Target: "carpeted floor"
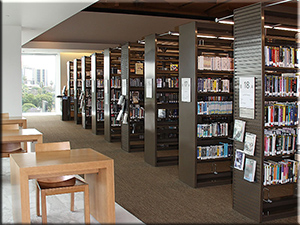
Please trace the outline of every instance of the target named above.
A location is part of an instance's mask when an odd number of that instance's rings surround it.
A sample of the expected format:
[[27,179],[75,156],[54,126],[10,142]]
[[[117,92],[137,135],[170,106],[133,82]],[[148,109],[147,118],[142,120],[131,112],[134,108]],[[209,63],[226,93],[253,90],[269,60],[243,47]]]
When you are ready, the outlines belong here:
[[[225,185],[193,189],[178,179],[178,166],[153,167],[144,162],[144,152],[128,153],[122,150],[120,146],[120,142],[112,143],[105,141],[103,135],[94,135],[90,129],[83,129],[81,125],[77,125],[72,121],[62,121],[60,116],[26,116],[29,128],[34,127],[43,133],[44,137],[44,142],[71,141],[71,148],[79,148],[90,147],[114,159],[115,165],[115,190],[116,202],[134,215],[146,224],[154,223],[155,224],[161,223],[172,224],[178,223],[201,224],[256,224],[254,221],[240,214],[232,209],[231,185]],[[297,217],[284,218],[286,219],[274,220],[267,223],[273,224],[297,224]]]

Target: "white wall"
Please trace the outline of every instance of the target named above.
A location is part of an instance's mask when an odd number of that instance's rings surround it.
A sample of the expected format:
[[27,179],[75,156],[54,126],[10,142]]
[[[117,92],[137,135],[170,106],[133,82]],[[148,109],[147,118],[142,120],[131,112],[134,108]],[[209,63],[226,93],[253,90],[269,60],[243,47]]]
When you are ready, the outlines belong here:
[[2,81],[2,100],[2,112],[8,112],[12,116],[22,116],[22,84],[21,61],[21,26],[2,26],[2,75],[1,73]]

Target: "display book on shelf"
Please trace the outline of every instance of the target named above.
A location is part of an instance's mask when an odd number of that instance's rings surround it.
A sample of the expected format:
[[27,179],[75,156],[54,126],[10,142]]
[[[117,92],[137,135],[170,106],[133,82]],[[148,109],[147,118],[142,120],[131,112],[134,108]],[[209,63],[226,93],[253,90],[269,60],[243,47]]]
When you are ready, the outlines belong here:
[[180,113],[179,118],[179,179],[185,183],[192,187],[200,187],[209,185],[226,184],[231,183],[232,177],[231,158],[232,160],[232,139],[231,141],[233,122],[232,108],[233,102],[233,51],[232,46],[233,42],[232,31],[232,26],[228,25],[223,25],[212,22],[192,22],[179,27],[179,76],[181,84],[180,88],[181,98],[179,102]]
[[144,105],[144,45],[136,43],[127,43],[122,46],[121,53],[121,68],[122,90],[122,95],[124,95],[126,104],[124,108],[124,112],[122,121],[121,132],[121,148],[125,151],[129,152],[140,151],[144,151],[144,112],[145,114]]
[[145,37],[145,92],[145,141],[144,158],[147,163],[153,166],[157,166],[174,165],[178,164],[178,117],[179,113],[178,102],[179,91],[178,70],[178,60],[179,56],[178,47],[178,36],[153,34]]
[[77,124],[81,124],[82,122],[82,115],[81,111],[80,102],[82,98],[82,84],[81,63],[81,59],[75,59],[73,60],[74,86],[74,122]]
[[104,134],[104,53],[102,52],[100,53],[95,53],[91,55],[91,63],[92,91],[92,132],[95,134]]
[[82,56],[81,61],[81,67],[82,73],[81,71],[82,77],[82,97],[80,103],[81,110],[82,114],[82,125],[84,129],[91,129],[92,125],[92,95],[91,91],[92,84],[91,86],[92,81],[91,76],[91,57],[89,56]]
[[67,64],[67,89],[68,95],[70,102],[70,110],[69,108],[70,114],[70,120],[74,120],[74,72],[73,61],[68,61]]
[[[295,36],[296,32],[290,31],[278,31],[264,28],[272,22],[277,17],[269,17],[269,11],[273,7],[264,7],[259,3],[235,10],[234,14],[235,44],[235,77],[236,81],[234,91],[237,100],[234,104],[234,120],[245,122],[245,141],[234,141],[235,162],[244,158],[245,162],[244,168],[238,163],[233,172],[233,208],[241,213],[258,222],[290,216],[297,216],[297,181],[299,177],[299,165],[294,157],[297,150],[298,136],[297,127],[299,123],[298,105],[299,87],[299,53]],[[239,84],[241,78],[251,78],[255,78],[254,87],[255,114],[251,117],[240,113],[240,98],[243,94]],[[255,149],[248,151],[247,137],[250,133],[254,138]],[[279,12],[276,16],[284,21]],[[247,20],[247,26],[244,25]]]
[[122,107],[118,103],[121,92],[121,51],[119,47],[112,49],[109,48],[104,50],[104,136],[106,140],[110,142],[121,141],[121,120],[116,120]]

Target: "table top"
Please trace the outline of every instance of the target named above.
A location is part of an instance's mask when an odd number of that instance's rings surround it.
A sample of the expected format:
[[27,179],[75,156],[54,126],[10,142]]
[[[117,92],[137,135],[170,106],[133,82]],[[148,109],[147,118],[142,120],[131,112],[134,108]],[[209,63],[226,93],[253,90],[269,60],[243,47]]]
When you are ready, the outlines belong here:
[[27,119],[24,117],[21,116],[17,117],[18,116],[14,117],[2,118],[1,123],[2,124],[4,124],[12,122],[26,121]]
[[21,136],[25,136],[40,135],[44,135],[41,132],[34,128],[21,128],[18,130],[2,130],[2,138],[4,137]]
[[92,165],[93,162],[110,162],[114,160],[90,148],[83,148],[81,149],[75,149],[59,151],[59,150],[55,151],[55,150],[47,152],[38,152],[19,154],[10,154],[10,158],[14,160],[19,167],[24,169],[28,168],[28,169],[36,167],[51,167],[61,165],[68,165],[73,166],[79,163]]

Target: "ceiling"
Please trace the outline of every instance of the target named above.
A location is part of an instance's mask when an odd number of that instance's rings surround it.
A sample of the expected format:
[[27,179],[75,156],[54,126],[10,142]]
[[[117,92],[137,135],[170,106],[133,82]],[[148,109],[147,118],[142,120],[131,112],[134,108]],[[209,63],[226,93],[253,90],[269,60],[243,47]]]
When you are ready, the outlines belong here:
[[[280,0],[254,0],[250,1],[240,0],[210,0],[200,1],[182,0],[178,1],[172,0],[158,0],[154,1],[140,0],[125,0],[118,2],[107,0],[105,1],[99,1],[93,4],[89,4],[81,11],[67,18],[61,20],[62,22],[54,26],[49,26],[49,29],[37,36],[27,43],[23,45],[23,48],[67,49],[88,50],[101,50],[110,47],[114,47],[127,42],[135,42],[151,34],[177,30],[179,25],[194,21],[215,21],[215,18],[220,18],[229,16],[233,14],[234,9],[258,2],[262,2],[266,5],[271,5]],[[275,25],[280,23],[282,25],[288,24],[297,27],[297,23],[295,18],[298,18],[297,6],[297,1],[295,0],[282,4],[280,4],[265,8],[267,17]],[[46,14],[53,17],[53,13]],[[278,11],[282,16],[278,17]],[[39,3],[43,5],[47,3]],[[232,20],[231,16],[228,20]],[[38,22],[35,26],[39,26]]]

